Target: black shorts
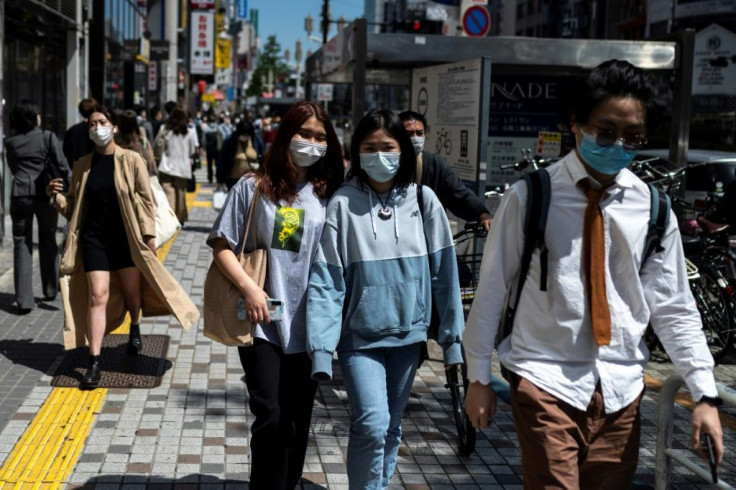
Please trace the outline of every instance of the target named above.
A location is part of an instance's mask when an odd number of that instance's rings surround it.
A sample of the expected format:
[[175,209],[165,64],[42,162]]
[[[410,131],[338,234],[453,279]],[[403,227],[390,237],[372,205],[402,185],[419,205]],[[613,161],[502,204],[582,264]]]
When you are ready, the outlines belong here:
[[129,267],[136,267],[131,257],[130,250],[128,245],[127,238],[115,240],[102,240],[94,236],[83,236],[82,243],[82,255],[85,272],[98,271],[114,271]]

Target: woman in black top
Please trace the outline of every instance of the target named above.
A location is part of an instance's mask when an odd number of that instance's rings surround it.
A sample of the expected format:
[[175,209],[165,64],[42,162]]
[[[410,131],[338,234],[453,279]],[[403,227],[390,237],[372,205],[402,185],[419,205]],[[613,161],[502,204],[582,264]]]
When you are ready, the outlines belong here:
[[46,302],[57,298],[59,275],[59,250],[55,235],[57,229],[58,213],[50,204],[44,193],[45,163],[48,155],[60,170],[68,175],[68,166],[57,138],[52,132],[39,129],[40,116],[36,105],[32,101],[24,100],[13,108],[10,117],[10,126],[13,133],[5,142],[9,167],[13,175],[10,209],[14,247],[14,283],[18,314],[28,314],[35,305],[32,283],[33,218],[35,214],[38,224],[39,256],[43,295]]
[[[98,387],[101,375],[99,356],[107,322],[106,309],[110,291],[110,274],[116,272],[131,320],[128,348],[130,353],[138,353],[142,348],[139,323],[141,308],[141,274],[134,264],[122,216],[114,177],[116,144],[113,137],[118,130],[114,114],[103,106],[97,106],[88,119],[89,134],[96,146],[84,189],[84,217],[81,221],[79,239],[81,254],[90,294],[88,323],[89,327],[88,336],[90,352],[89,366],[80,386],[84,390]],[[62,191],[57,179],[48,184],[47,194],[52,196]],[[155,253],[154,236],[145,236],[145,243]]]

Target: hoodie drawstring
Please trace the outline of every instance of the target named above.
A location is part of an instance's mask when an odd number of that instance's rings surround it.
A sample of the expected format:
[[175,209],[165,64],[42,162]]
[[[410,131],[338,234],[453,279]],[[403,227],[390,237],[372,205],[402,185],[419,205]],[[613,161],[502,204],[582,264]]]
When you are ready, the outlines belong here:
[[[391,197],[393,209],[393,213],[394,225],[395,236],[398,242],[399,232],[397,214],[396,194],[397,192],[396,187],[392,188]],[[375,223],[372,196],[373,190],[369,187],[369,195],[370,215],[372,227],[375,236],[377,237],[377,228]]]

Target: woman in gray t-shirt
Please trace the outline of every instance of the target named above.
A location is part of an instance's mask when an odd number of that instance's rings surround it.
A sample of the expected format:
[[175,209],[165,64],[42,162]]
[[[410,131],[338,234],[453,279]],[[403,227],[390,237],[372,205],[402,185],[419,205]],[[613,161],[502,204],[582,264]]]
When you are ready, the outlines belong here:
[[[291,107],[286,113],[271,148],[261,168],[241,178],[231,190],[208,238],[216,264],[242,292],[248,318],[256,324],[254,345],[238,348],[245,373],[251,411],[255,418],[251,428],[251,468],[250,483],[253,488],[293,489],[300,481],[306,450],[311,416],[317,383],[311,379],[311,362],[306,352],[306,292],[310,268],[323,228],[327,201],[341,183],[343,176],[341,147],[328,116],[320,106],[304,100]],[[258,203],[246,242],[246,251],[254,241],[258,248],[266,248],[268,255],[268,269],[265,287],[261,289],[244,273],[234,252],[241,249],[248,211],[257,195]],[[269,318],[267,299],[281,300],[284,312],[278,320]]]

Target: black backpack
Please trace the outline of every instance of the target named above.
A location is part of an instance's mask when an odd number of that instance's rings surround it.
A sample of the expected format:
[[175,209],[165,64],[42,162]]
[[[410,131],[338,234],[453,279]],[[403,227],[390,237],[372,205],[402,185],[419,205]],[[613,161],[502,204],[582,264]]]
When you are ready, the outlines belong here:
[[[524,226],[524,245],[521,260],[517,287],[513,307],[510,303],[510,287],[507,293],[498,336],[499,343],[512,333],[514,317],[520,298],[522,289],[526,280],[532,255],[535,249],[540,249],[540,290],[547,291],[547,264],[548,252],[544,240],[547,217],[549,209],[551,194],[550,176],[546,169],[542,168],[526,174],[522,177],[528,188]],[[653,252],[660,252],[664,250],[661,244],[662,238],[669,222],[671,204],[669,196],[649,183],[651,197],[650,206],[650,215],[642,262],[642,266]],[[508,373],[502,365],[502,375],[508,379]]]

